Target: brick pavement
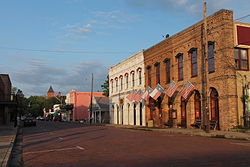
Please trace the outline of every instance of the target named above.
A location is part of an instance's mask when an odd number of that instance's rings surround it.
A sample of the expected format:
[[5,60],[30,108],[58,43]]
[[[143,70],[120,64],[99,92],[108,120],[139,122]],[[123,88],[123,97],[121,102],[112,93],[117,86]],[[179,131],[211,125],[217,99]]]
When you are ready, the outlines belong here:
[[3,167],[8,166],[9,161],[12,149],[13,149],[14,143],[16,136],[17,132],[17,128],[13,128],[15,127],[11,124],[12,125],[1,125],[0,128],[0,166]]
[[141,167],[178,166],[249,166],[250,161],[248,157],[250,150],[250,144],[248,141],[230,140],[193,136],[178,134],[170,134],[163,132],[143,130],[125,129],[106,126],[99,127],[95,126],[83,126],[79,124],[64,123],[58,122],[41,122],[35,127],[24,128],[24,148],[23,153],[25,166],[75,166],[112,166],[116,167],[119,166],[123,167],[130,166]]
[[246,133],[229,131],[223,131],[211,130],[210,133],[206,133],[206,132],[200,129],[193,129],[175,128],[152,128],[136,126],[126,125],[108,124],[105,126],[110,126],[118,128],[124,128],[138,130],[154,131],[163,132],[170,134],[181,134],[193,136],[211,137],[216,138],[236,139],[239,140],[250,140],[250,133]]

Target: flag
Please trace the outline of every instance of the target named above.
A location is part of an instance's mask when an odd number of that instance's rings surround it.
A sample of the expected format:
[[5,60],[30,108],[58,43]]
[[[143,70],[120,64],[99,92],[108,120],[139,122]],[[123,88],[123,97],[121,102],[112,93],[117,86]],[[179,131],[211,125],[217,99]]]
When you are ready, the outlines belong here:
[[134,99],[134,95],[135,95],[133,90],[131,91],[130,91],[129,95],[126,97],[128,100],[132,102]]
[[194,85],[190,82],[188,81],[184,86],[182,89],[182,91],[181,89],[179,93],[184,99],[188,99],[187,98],[191,91],[192,92],[194,89]]
[[135,93],[134,98],[134,99],[136,102],[140,102],[142,99],[141,94],[142,96],[142,92],[143,91],[139,90]]
[[143,100],[147,101],[149,97],[149,94],[154,90],[150,87],[148,87],[144,93],[143,93],[141,97],[142,97]]
[[167,95],[167,96],[172,97],[176,90],[177,90],[178,86],[174,81],[171,81],[170,84],[169,88],[163,92]]
[[164,90],[164,88],[161,88],[163,87],[159,84],[158,83],[156,87],[152,92],[151,94],[150,92],[150,96],[155,100],[159,97]]

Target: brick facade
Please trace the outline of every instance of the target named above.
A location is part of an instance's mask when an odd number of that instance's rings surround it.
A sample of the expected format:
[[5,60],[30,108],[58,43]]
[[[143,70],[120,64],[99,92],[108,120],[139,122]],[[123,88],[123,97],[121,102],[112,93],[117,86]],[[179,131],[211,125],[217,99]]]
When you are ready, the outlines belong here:
[[[242,108],[239,108],[240,99],[242,95],[238,85],[240,79],[234,67],[235,62],[234,55],[235,41],[233,16],[233,12],[228,10],[221,10],[207,18],[207,30],[208,40],[214,44],[214,54],[215,72],[207,73],[208,81],[208,96],[210,96],[212,91],[218,93],[218,99],[216,100],[216,105],[218,102],[218,128],[222,130],[227,130],[241,123],[240,119],[243,114]],[[202,98],[201,75],[201,61],[203,38],[203,21],[202,21],[159,43],[144,51],[145,71],[145,86],[149,86],[149,82],[151,79],[151,87],[155,89],[156,83],[156,68],[155,63],[160,63],[160,83],[165,90],[170,85],[166,81],[166,70],[164,61],[167,57],[170,61],[170,79],[176,82],[178,86],[178,92],[186,82],[189,81],[195,86],[195,92],[198,92]],[[153,101],[155,107],[150,107],[146,107],[146,122],[153,120],[155,127],[164,126],[164,123],[169,122],[169,109],[172,108],[177,110],[177,124],[181,124],[181,98],[178,94],[171,103],[169,98],[165,95],[156,101]],[[195,106],[194,91],[185,102],[186,108],[186,127],[190,128],[192,123],[195,121]],[[188,53],[192,48],[197,50],[197,76],[191,76],[191,55]],[[183,80],[178,80],[178,58],[176,57],[179,53],[183,54]],[[209,98],[209,114],[210,121],[212,119],[211,110],[212,105],[214,111],[214,105],[210,104],[215,102],[215,100]],[[152,70],[150,78],[147,71],[150,66]],[[203,119],[203,113],[201,113],[201,119]],[[248,71],[244,72],[249,75]]]

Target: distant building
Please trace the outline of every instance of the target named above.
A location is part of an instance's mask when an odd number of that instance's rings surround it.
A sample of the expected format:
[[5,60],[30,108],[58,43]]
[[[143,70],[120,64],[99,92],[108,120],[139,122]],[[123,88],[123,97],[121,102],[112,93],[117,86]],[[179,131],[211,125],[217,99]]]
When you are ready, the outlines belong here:
[[61,96],[61,92],[58,92],[57,97],[60,98]]
[[[91,92],[77,92],[73,90],[66,95],[66,104],[73,104],[73,108],[71,116],[71,118],[73,121],[84,120],[88,120],[89,118],[89,114],[88,110],[90,103],[91,96]],[[103,94],[103,92],[93,92],[93,96],[96,97],[105,97]]]
[[[93,97],[92,100],[92,114],[93,122],[96,123],[109,123],[110,119],[109,118],[109,97]],[[90,112],[91,110],[91,105],[90,103],[89,110]]]
[[11,82],[8,74],[0,74],[0,125],[7,124],[8,124],[13,120],[15,119],[16,115],[14,108],[14,100],[12,95],[11,97]]
[[48,98],[56,96],[55,95],[54,91],[51,85],[47,93],[47,96]]

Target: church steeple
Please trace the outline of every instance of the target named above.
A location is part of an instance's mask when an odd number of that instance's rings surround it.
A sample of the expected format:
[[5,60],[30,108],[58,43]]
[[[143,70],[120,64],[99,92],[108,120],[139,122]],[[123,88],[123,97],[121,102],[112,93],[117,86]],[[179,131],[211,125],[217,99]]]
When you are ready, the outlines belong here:
[[47,93],[47,97],[49,97],[47,98],[54,97],[54,91],[51,85]]

